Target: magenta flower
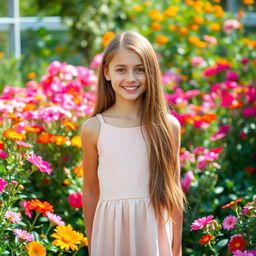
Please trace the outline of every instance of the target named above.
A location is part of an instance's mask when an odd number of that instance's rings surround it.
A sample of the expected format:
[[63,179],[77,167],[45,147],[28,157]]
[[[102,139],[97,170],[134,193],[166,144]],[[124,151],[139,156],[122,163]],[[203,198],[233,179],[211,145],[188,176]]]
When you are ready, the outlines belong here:
[[227,216],[223,221],[222,225],[224,229],[230,231],[228,230],[232,230],[235,226],[237,221],[237,218],[234,216],[230,215],[231,216]]
[[29,233],[25,230],[18,229],[14,229],[13,231],[14,235],[15,235],[20,239],[26,241],[32,241],[33,239],[33,235]]
[[65,223],[60,216],[59,216],[55,214],[50,212],[46,212],[46,215],[50,221],[54,224],[59,226],[64,225],[65,225]]
[[256,256],[256,250],[247,250],[242,252],[241,250],[238,250],[234,251],[232,256]]
[[222,91],[221,96],[221,107],[228,107],[232,105],[234,98],[232,94],[225,91]]
[[70,195],[69,193],[68,199],[68,203],[69,203],[71,207],[76,208],[82,208],[82,194],[80,193],[71,193]]
[[21,217],[20,213],[16,213],[8,210],[9,211],[6,211],[4,218],[5,219],[9,220],[12,224],[17,224],[21,222]]
[[6,186],[7,186],[8,182],[1,178],[0,179],[0,193],[2,193]]
[[237,81],[239,77],[237,73],[234,71],[228,71],[226,75],[226,80],[231,81]]
[[32,153],[26,160],[30,162],[36,166],[38,167],[41,172],[45,172],[50,175],[52,172],[53,171],[52,168],[51,168],[49,163],[45,161],[43,161],[41,156],[37,156],[36,154]]
[[215,141],[220,139],[226,136],[226,135],[230,129],[230,125],[223,125],[219,127],[219,131],[213,134],[210,138],[211,141]]
[[0,149],[0,158],[4,159],[4,158],[8,157],[9,154],[5,152]]
[[189,170],[191,171],[186,172],[184,177],[181,181],[182,188],[185,193],[187,193],[188,190],[192,181],[194,178],[194,176],[193,171]]
[[255,116],[256,114],[256,108],[254,107],[247,107],[243,109],[242,112],[242,113],[244,117],[248,117]]
[[195,230],[203,229],[205,226],[213,221],[214,216],[210,215],[206,217],[203,217],[194,221],[191,225],[190,231]]

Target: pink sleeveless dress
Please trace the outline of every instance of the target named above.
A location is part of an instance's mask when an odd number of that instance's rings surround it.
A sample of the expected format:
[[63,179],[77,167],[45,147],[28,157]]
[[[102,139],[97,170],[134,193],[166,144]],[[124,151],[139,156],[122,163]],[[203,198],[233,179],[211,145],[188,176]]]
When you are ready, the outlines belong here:
[[[150,201],[148,186],[149,182],[149,169],[147,148],[147,144],[143,138],[141,130],[144,126],[125,128],[112,125],[105,123],[101,114],[97,114],[101,124],[99,137],[97,145],[99,162],[98,167],[98,174],[100,189],[100,198],[97,205],[93,221],[91,241],[91,256],[171,256],[172,240],[172,225],[171,221],[166,223],[158,221],[155,216],[152,205]],[[163,215],[166,216],[166,211]]]

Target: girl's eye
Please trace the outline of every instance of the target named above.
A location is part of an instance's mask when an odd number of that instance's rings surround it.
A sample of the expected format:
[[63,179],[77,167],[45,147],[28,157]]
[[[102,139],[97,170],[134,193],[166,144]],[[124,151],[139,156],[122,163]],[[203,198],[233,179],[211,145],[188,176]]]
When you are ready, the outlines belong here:
[[115,71],[123,73],[124,71],[125,73],[125,69],[118,69]]
[[138,70],[137,68],[138,72],[145,72],[145,69],[143,68],[138,68]]

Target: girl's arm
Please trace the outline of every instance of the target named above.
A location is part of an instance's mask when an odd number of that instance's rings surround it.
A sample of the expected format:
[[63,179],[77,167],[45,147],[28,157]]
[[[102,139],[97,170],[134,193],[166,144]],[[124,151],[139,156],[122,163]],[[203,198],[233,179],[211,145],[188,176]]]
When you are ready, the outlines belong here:
[[[174,207],[172,216],[173,222],[172,220],[173,232],[172,256],[181,256],[182,254],[182,236],[183,216],[183,212],[182,210],[177,208],[178,207]],[[169,115],[172,127],[174,133],[176,149],[177,161],[177,168],[178,178],[180,181],[180,162],[179,155],[181,140],[180,136],[181,132],[181,127],[179,121],[174,117],[170,115]]]
[[100,126],[98,121],[96,117],[92,117],[83,124],[81,128],[81,136],[83,155],[83,169],[84,173],[83,192],[83,212],[87,238],[88,238],[88,243],[89,255],[91,255],[91,239],[92,227],[95,211],[99,198],[100,191],[99,190],[99,185],[97,173],[98,165],[98,159],[97,146],[96,148]]

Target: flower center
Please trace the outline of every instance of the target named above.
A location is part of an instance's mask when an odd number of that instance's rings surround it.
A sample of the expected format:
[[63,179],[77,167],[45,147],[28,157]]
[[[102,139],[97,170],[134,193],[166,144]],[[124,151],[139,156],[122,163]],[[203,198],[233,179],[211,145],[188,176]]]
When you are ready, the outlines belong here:
[[238,247],[236,248],[240,247],[240,243],[238,241],[236,244],[235,242],[235,247]]
[[62,242],[67,243],[69,243],[71,241],[71,237],[68,235],[64,235],[62,238]]

